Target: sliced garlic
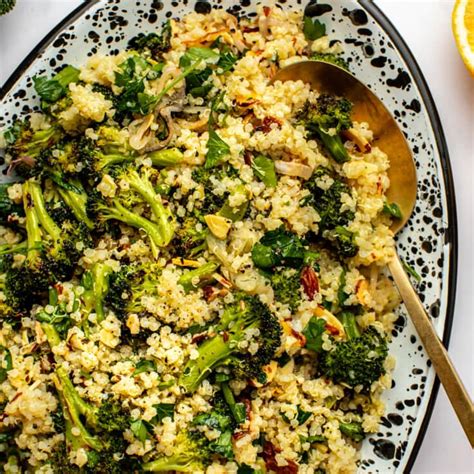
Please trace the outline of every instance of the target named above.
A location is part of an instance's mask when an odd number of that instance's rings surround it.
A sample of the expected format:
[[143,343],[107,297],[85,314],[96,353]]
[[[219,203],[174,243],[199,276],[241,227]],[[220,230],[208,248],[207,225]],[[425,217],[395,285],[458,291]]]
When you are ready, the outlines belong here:
[[225,240],[230,230],[232,225],[232,221],[221,216],[211,214],[204,217],[205,221],[211,232],[215,237],[221,240]]
[[154,119],[153,114],[149,114],[142,119],[135,120],[129,125],[130,135],[129,143],[132,148],[136,150],[140,150],[144,148],[148,143],[152,137],[151,131],[151,127],[153,123]]

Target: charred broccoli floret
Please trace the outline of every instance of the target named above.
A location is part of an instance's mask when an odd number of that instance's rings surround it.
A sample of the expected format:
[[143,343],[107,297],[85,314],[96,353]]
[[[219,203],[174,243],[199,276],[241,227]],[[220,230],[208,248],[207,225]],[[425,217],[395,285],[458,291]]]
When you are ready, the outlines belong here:
[[336,343],[331,350],[321,352],[319,362],[319,368],[322,373],[336,383],[341,383],[351,387],[362,385],[365,390],[369,390],[372,383],[377,380],[385,373],[384,362],[388,353],[387,341],[374,327],[370,327],[361,333],[356,323],[354,314],[349,312],[343,312],[340,317],[344,326],[348,340]]
[[[97,216],[99,221],[104,223],[110,220],[117,220],[135,228],[143,230],[148,236],[154,257],[158,257],[158,247],[166,247],[171,241],[174,234],[175,224],[173,215],[168,207],[164,205],[161,196],[155,190],[153,184],[157,177],[157,172],[153,169],[144,167],[139,171],[132,167],[128,167],[119,171],[116,176],[123,186],[127,186],[128,190],[109,200],[95,199],[92,205],[92,210]],[[146,217],[136,209],[140,206],[150,210],[150,218]]]
[[162,59],[164,53],[166,53],[172,47],[170,42],[172,33],[171,23],[169,20],[163,24],[160,34],[154,33],[144,34],[142,33],[131,39],[129,43],[129,47],[139,52],[149,51],[152,57],[156,60]]
[[190,216],[178,223],[173,242],[173,248],[176,255],[180,257],[192,257],[197,255],[207,247],[206,240],[206,236],[209,234],[207,229],[195,216]]
[[275,271],[270,277],[270,283],[274,291],[274,296],[277,301],[283,304],[287,304],[292,312],[297,309],[301,301],[301,289],[300,272],[295,270],[284,270],[282,271]]
[[165,456],[149,462],[142,465],[142,469],[146,472],[167,472],[171,471],[184,472],[195,472],[204,471],[206,466],[210,463],[210,453],[207,441],[204,436],[188,431],[181,431],[178,435],[175,441],[175,452],[170,456]]
[[352,125],[351,116],[352,106],[351,102],[346,99],[326,94],[321,94],[317,99],[315,103],[308,102],[299,116],[299,122],[305,126],[311,136],[319,138],[332,157],[340,164],[349,160],[349,156],[345,147],[339,134],[341,131],[349,129]]
[[[229,367],[236,377],[261,378],[262,374],[262,367],[271,361],[280,344],[281,326],[276,318],[258,298],[244,295],[237,295],[234,303],[227,306],[214,329],[216,334],[205,341],[198,348],[199,356],[195,359],[188,361],[180,378],[180,384],[189,392],[195,391],[201,382],[211,372],[218,367]],[[245,349],[239,348],[239,343],[247,339],[258,344],[258,351],[252,355]]]

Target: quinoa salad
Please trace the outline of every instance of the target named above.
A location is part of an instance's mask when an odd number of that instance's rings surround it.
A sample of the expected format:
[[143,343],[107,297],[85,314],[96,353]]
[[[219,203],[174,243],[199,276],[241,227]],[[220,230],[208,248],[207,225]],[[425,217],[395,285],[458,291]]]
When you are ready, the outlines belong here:
[[327,37],[325,24],[300,12],[265,5],[251,18],[238,18],[222,10],[187,15],[130,39],[128,48],[112,56],[94,55],[84,65],[69,65],[33,79],[38,98],[38,111],[18,119],[0,134],[0,149],[8,170],[9,182],[0,185],[0,464],[7,473],[80,473],[198,472],[246,474],[355,473],[362,441],[377,430],[385,408],[381,396],[390,386],[394,360],[387,351],[399,297],[384,268],[395,252],[391,222],[401,216],[397,205],[387,201],[389,157],[374,145],[368,124],[352,121],[350,101],[320,93],[301,81],[270,82],[279,69],[302,60],[326,61],[348,69],[340,43]]

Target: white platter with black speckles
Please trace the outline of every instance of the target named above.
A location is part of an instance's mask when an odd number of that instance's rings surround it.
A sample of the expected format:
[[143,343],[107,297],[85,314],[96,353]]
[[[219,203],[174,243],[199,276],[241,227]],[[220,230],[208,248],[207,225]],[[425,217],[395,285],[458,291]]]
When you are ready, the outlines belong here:
[[[447,344],[453,315],[456,277],[457,238],[454,193],[447,149],[438,116],[429,91],[414,58],[397,32],[380,10],[369,0],[336,0],[307,4],[307,0],[279,0],[277,4],[286,9],[306,9],[306,15],[321,17],[331,38],[341,41],[353,73],[376,92],[398,121],[410,144],[416,160],[418,179],[418,199],[412,218],[397,240],[399,254],[423,277],[417,288],[440,336]],[[151,32],[169,17],[178,17],[195,9],[203,13],[212,8],[224,8],[237,15],[253,15],[258,2],[249,0],[168,1],[148,0],[92,0],[79,7],[42,41],[23,62],[0,91],[0,130],[18,116],[38,108],[39,102],[33,90],[32,77],[37,74],[48,74],[66,64],[83,64],[94,52],[113,53],[126,47],[128,39],[140,32]],[[368,438],[362,446],[360,472],[378,473],[409,472],[425,433],[438,387],[433,370],[420,343],[414,328],[402,306],[399,313],[391,349],[397,360],[393,388],[385,393],[386,414],[379,433]]]

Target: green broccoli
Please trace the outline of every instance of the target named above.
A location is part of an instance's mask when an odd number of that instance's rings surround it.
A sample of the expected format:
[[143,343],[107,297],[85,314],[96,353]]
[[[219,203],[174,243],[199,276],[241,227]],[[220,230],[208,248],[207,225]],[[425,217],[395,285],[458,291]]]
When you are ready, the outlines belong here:
[[[175,223],[170,209],[163,204],[161,197],[154,189],[152,181],[156,180],[156,174],[152,168],[142,168],[140,173],[132,167],[128,167],[119,171],[116,176],[121,182],[128,186],[130,190],[124,191],[117,196],[107,201],[91,196],[92,212],[96,214],[99,221],[104,223],[110,220],[116,220],[143,231],[148,235],[153,255],[157,258],[160,247],[166,247],[171,241],[174,235]],[[143,216],[134,209],[139,204],[150,208],[151,219]]]
[[275,271],[270,277],[270,283],[274,291],[274,296],[277,301],[283,304],[287,304],[292,312],[296,311],[301,301],[301,289],[300,272],[295,270],[284,270],[282,271]]
[[356,442],[362,442],[365,437],[365,433],[360,422],[339,422],[339,428],[341,433],[350,438]]
[[142,469],[146,472],[167,472],[171,471],[184,472],[193,472],[204,471],[206,466],[211,462],[207,439],[201,433],[201,435],[187,431],[181,431],[177,436],[175,443],[176,447],[174,453],[170,456],[161,457],[153,461],[148,462],[142,465]]
[[105,299],[106,303],[122,317],[130,313],[142,313],[147,311],[143,305],[142,300],[143,296],[157,296],[160,283],[160,279],[162,268],[155,264],[139,264],[134,265],[123,265],[119,271],[110,274],[108,291]]
[[2,0],[0,3],[0,15],[3,15],[11,11],[14,7],[16,3],[16,0]]
[[[219,265],[217,262],[207,262],[199,267],[192,270],[188,270],[184,272],[179,279],[178,282],[184,289],[187,292],[191,291],[201,284],[205,281],[210,279],[213,273],[218,269]],[[198,281],[196,284],[196,279]]]
[[197,217],[193,216],[187,216],[182,221],[177,223],[177,227],[173,241],[172,249],[177,256],[185,258],[193,257],[199,255],[207,247],[206,238],[209,232],[207,228],[201,223]]
[[163,54],[167,52],[172,47],[170,42],[172,34],[171,22],[169,20],[164,23],[160,34],[154,33],[145,34],[141,33],[130,40],[129,44],[129,48],[140,52],[149,51],[152,57],[156,60],[160,60],[163,58]]
[[347,61],[343,59],[340,55],[338,55],[331,53],[313,53],[309,58],[313,60],[333,64],[345,70],[349,71],[349,67]]
[[[256,296],[236,295],[235,302],[226,307],[218,323],[214,328],[215,335],[209,338],[198,347],[199,356],[195,359],[188,361],[180,378],[180,384],[188,392],[194,392],[203,380],[212,371],[218,367],[229,367],[237,377],[256,378],[262,378],[262,367],[271,361],[280,344],[281,327],[277,319],[261,301]],[[258,343],[258,351],[253,355],[239,347],[239,342],[247,340]]]
[[96,262],[89,271],[87,271],[83,274],[81,283],[85,290],[82,296],[83,299],[89,312],[94,311],[96,314],[96,321],[99,323],[104,320],[105,316],[104,304],[109,287],[109,277],[112,272],[112,268],[108,265],[102,262]]
[[339,163],[343,163],[349,160],[349,156],[339,134],[341,131],[349,129],[352,125],[351,117],[352,105],[347,99],[337,97],[326,94],[321,94],[317,99],[315,103],[307,103],[298,118],[299,122],[305,126],[311,136],[319,138],[332,157]]
[[372,326],[361,333],[357,326],[354,313],[344,312],[340,317],[344,326],[348,340],[335,343],[332,349],[321,352],[319,360],[319,368],[322,373],[336,383],[341,383],[351,387],[362,385],[365,390],[369,390],[372,383],[377,380],[385,373],[384,362],[388,353],[387,340]]

